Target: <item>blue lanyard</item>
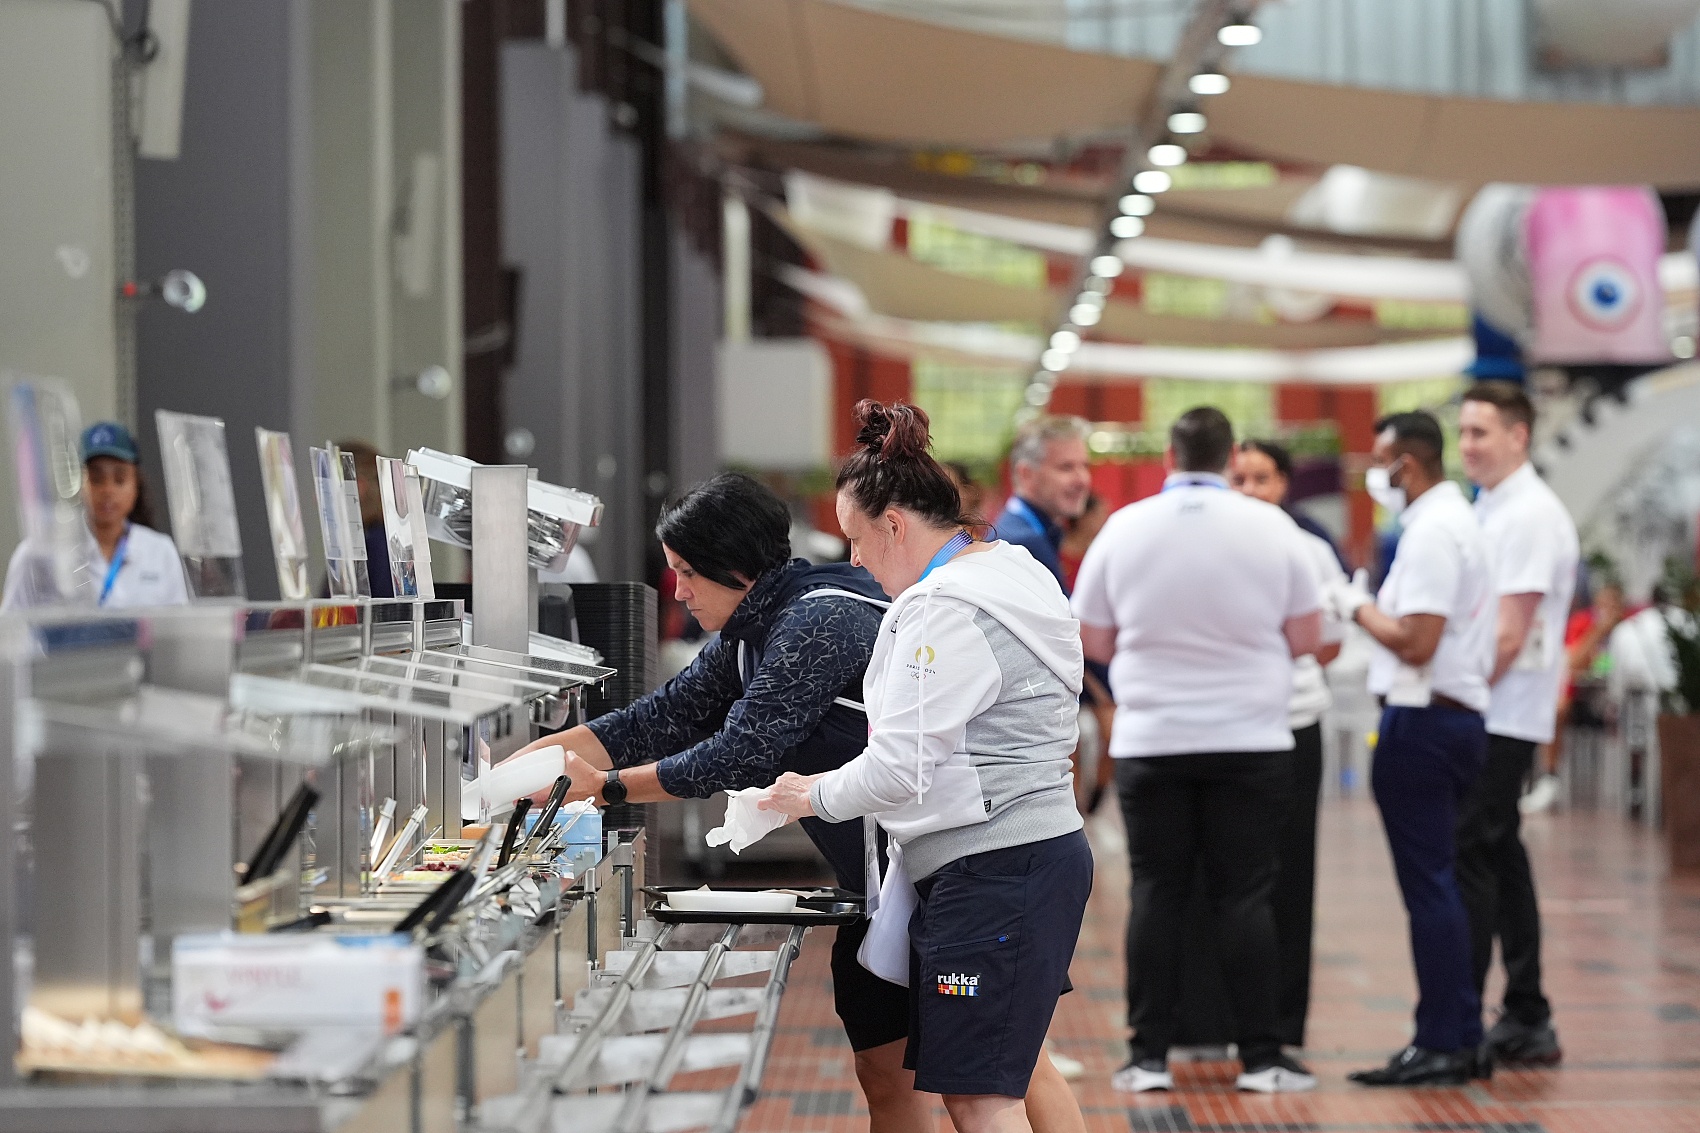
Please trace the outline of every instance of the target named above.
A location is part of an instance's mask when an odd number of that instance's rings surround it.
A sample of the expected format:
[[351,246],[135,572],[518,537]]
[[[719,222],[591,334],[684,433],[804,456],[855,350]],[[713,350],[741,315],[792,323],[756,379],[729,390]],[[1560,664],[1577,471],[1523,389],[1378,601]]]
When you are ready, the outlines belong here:
[[120,571],[126,559],[127,543],[131,527],[127,524],[116,546],[112,559],[106,572],[97,605],[104,607],[114,586]]
[[1007,507],[1024,515],[1039,532],[1043,533],[1047,530],[1045,523],[1030,504],[1020,497],[1011,495]]
[[945,544],[931,559],[917,582],[922,581],[937,568],[943,565],[961,551],[972,543],[972,538],[967,531],[961,531]]

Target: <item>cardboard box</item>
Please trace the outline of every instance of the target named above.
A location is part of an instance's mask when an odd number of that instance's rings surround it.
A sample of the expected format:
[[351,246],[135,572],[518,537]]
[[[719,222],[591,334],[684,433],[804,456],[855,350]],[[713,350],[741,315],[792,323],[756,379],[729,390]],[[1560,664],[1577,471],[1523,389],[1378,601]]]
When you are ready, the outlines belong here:
[[209,1036],[222,1026],[285,1030],[338,1026],[358,1027],[396,1033],[415,1021],[423,1005],[425,984],[422,948],[402,936],[256,935],[217,933],[184,935],[174,942],[172,959],[174,1024],[181,1035]]

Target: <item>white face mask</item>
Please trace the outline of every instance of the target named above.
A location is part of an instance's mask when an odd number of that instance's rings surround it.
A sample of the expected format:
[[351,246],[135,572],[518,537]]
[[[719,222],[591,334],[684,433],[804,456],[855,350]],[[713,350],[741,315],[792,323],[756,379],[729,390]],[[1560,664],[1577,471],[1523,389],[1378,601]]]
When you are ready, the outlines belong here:
[[1401,487],[1396,487],[1391,484],[1392,467],[1371,467],[1365,470],[1365,488],[1374,501],[1393,515],[1397,516],[1408,506],[1405,490]]

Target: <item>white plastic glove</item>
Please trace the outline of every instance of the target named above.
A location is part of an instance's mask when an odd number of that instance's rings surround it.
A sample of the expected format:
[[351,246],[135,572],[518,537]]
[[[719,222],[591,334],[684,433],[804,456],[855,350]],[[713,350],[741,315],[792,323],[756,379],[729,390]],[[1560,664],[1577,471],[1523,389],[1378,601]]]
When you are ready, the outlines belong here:
[[1371,604],[1376,600],[1368,588],[1368,575],[1365,569],[1359,568],[1349,582],[1336,581],[1331,587],[1327,597],[1340,621],[1347,623],[1355,622],[1355,615],[1362,606]]
[[779,811],[758,808],[756,804],[769,796],[770,788],[749,788],[729,792],[724,824],[706,833],[705,842],[712,847],[729,844],[735,855],[790,821],[789,816]]

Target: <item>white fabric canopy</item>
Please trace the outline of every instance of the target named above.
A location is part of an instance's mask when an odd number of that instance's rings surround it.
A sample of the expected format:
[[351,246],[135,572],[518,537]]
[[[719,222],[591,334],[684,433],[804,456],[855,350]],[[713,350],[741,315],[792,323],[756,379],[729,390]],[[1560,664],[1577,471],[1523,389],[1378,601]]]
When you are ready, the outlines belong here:
[[[1077,349],[1064,376],[1093,382],[1168,377],[1200,380],[1282,382],[1336,385],[1365,385],[1437,378],[1459,373],[1475,356],[1471,340],[1457,337],[1408,343],[1306,351],[1143,346],[1089,342]],[[830,310],[823,327],[835,335],[905,357],[936,353],[994,365],[1035,366],[1043,344],[1040,338],[985,324],[922,322],[869,313],[858,292],[831,277],[788,266],[782,278]]]

